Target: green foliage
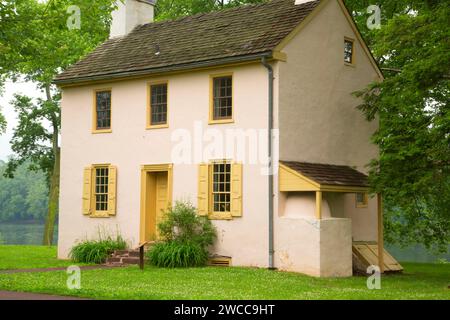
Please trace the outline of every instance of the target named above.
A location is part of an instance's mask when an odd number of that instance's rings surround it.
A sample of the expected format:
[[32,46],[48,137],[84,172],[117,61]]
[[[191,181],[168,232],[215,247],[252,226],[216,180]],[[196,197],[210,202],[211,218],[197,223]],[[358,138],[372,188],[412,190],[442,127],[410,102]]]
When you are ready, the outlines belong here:
[[[9,160],[5,174],[11,178],[19,165],[27,161],[31,161],[30,169],[41,170],[47,175],[49,186],[48,212],[44,232],[44,244],[51,244],[58,207],[59,179],[59,170],[60,94],[52,82],[55,75],[77,61],[106,39],[108,34],[112,11],[116,6],[116,0],[51,0],[45,1],[29,0],[0,2],[0,86],[6,78],[14,80],[20,78],[37,83],[38,87],[45,92],[46,98],[35,102],[23,95],[16,95],[13,104],[18,114],[20,124],[15,128],[11,146],[14,154]],[[69,29],[67,22],[73,13],[68,13],[67,8],[74,5],[79,7],[81,20],[80,28]],[[2,124],[0,118],[0,130]]]
[[[27,80],[32,80],[42,84],[50,84],[54,76],[61,70],[74,63],[89,52],[98,44],[107,38],[111,18],[110,14],[115,5],[113,0],[57,0],[40,1],[36,0],[22,0],[20,1],[1,1],[0,6],[0,58],[1,73],[13,78],[19,75],[25,75]],[[66,10],[71,4],[80,7],[81,21],[81,28],[69,30],[66,23],[70,15]]]
[[[450,110],[449,106],[450,80],[450,30],[447,25],[450,20],[450,9],[448,2],[434,1],[381,1],[383,24],[380,30],[368,31],[364,25],[360,26],[369,41],[381,67],[385,69],[385,82],[372,84],[367,88],[355,94],[363,99],[361,109],[369,121],[380,120],[380,127],[373,137],[373,142],[380,147],[380,158],[371,162],[370,181],[374,191],[383,193],[385,201],[385,209],[386,241],[406,245],[412,243],[422,243],[428,248],[446,251],[450,240]],[[368,1],[346,1],[355,12],[362,12]]]
[[102,235],[102,233],[99,233],[99,238],[95,240],[85,240],[80,242],[71,248],[70,255],[71,259],[75,262],[100,264],[105,262],[108,256],[116,250],[123,250],[127,248],[127,242],[123,239],[121,235],[117,233],[115,236],[107,235]]
[[6,131],[7,122],[5,117],[4,116],[1,112],[1,106],[0,108],[0,135]]
[[192,267],[203,266],[207,263],[208,257],[208,253],[199,244],[192,242],[185,242],[172,241],[168,242],[163,242],[155,244],[149,252],[148,257],[152,264],[158,267],[165,267],[169,268],[180,267]]
[[197,214],[197,210],[189,203],[185,203],[177,201],[174,207],[167,210],[162,222],[158,224],[159,233],[163,241],[153,246],[148,253],[148,257],[151,263],[159,267],[186,267],[201,266],[206,264],[208,257],[208,252],[207,247],[213,244],[216,237],[216,231],[210,220]]
[[0,221],[34,220],[43,221],[46,215],[48,198],[47,197],[48,190],[45,175],[41,172],[28,171],[29,163],[25,163],[17,168],[14,179],[5,178],[3,175],[6,169],[6,164],[0,160]]
[[170,20],[186,16],[214,11],[239,6],[245,4],[252,4],[264,2],[268,0],[227,0],[229,1],[221,0],[157,0],[155,13],[157,21]]
[[[95,1],[81,0],[50,0],[46,2],[34,0],[1,2],[0,20],[0,77],[14,79],[21,77],[36,82],[39,88],[46,92],[46,99],[35,102],[23,95],[16,95],[13,104],[18,114],[19,122],[11,142],[14,155],[9,162],[7,173],[10,177],[20,163],[30,159],[34,168],[40,169],[50,176],[55,165],[55,155],[58,150],[59,143],[58,138],[60,127],[59,93],[51,83],[55,75],[84,56],[107,38],[111,17],[110,13],[115,6],[113,0],[99,0]],[[70,15],[66,10],[71,4],[80,7],[81,17],[81,28],[69,30],[66,23]],[[44,125],[50,123],[50,130]]]
[[163,221],[158,226],[160,234],[163,240],[167,242],[175,241],[183,243],[188,242],[193,242],[198,244],[203,247],[206,247],[213,244],[216,236],[216,232],[214,226],[208,218],[198,215],[195,207],[188,203],[177,201],[174,207],[166,211]]

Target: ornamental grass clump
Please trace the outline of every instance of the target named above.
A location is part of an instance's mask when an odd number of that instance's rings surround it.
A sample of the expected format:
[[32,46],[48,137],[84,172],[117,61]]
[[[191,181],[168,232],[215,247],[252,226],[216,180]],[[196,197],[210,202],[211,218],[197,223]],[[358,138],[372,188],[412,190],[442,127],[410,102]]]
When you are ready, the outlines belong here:
[[176,202],[175,206],[166,211],[162,222],[158,224],[158,228],[161,240],[152,247],[147,254],[150,263],[156,266],[173,268],[178,267],[196,267],[206,265],[208,258],[208,246],[212,245],[216,237],[216,231],[210,220],[197,214],[197,210],[190,203]]
[[108,256],[116,250],[123,250],[127,248],[127,242],[123,239],[121,235],[117,233],[116,235],[103,234],[99,231],[99,237],[95,240],[85,240],[80,242],[72,247],[69,255],[71,259],[75,262],[84,263],[91,263],[100,264],[105,262]]

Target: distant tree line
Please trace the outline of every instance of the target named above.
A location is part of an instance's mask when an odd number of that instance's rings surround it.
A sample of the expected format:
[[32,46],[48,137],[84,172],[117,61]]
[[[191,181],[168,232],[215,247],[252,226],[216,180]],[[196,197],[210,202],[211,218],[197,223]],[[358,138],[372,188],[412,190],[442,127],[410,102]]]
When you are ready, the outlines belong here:
[[14,178],[10,179],[3,176],[6,168],[6,163],[0,160],[0,222],[21,221],[27,220],[44,221],[47,213],[48,199],[48,189],[45,175],[40,171],[29,171],[29,163],[25,163],[17,168]]

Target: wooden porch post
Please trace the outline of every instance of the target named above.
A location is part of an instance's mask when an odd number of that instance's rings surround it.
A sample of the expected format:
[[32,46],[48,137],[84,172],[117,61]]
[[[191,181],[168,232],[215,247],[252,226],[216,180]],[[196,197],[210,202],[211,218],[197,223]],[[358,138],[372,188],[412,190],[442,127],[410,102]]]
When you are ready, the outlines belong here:
[[378,222],[378,261],[381,273],[384,273],[384,247],[383,226],[383,207],[382,198],[381,194],[377,194],[377,200]]
[[323,219],[322,218],[322,192],[320,191],[316,191],[316,205],[315,210],[316,218],[319,220]]

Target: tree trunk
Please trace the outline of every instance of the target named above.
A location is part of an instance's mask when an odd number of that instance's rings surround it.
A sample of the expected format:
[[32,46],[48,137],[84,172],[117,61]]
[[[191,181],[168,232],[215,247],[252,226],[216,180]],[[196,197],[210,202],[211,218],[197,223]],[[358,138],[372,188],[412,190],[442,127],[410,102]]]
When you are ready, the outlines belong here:
[[60,172],[60,150],[58,149],[55,155],[55,161],[54,166],[51,177],[49,195],[48,210],[45,225],[43,239],[43,245],[51,245],[53,241],[54,228],[57,214],[58,212],[59,190]]
[[[58,123],[56,115],[53,115],[52,118],[53,131],[52,138],[52,146],[54,158],[54,163],[52,173],[50,179],[49,199],[48,204],[48,210],[44,230],[43,241],[43,245],[51,245],[53,241],[54,228],[57,214],[58,214],[59,193],[60,173],[60,149],[58,144],[59,136],[59,130]],[[48,83],[45,87],[47,101],[52,101],[50,86]]]

